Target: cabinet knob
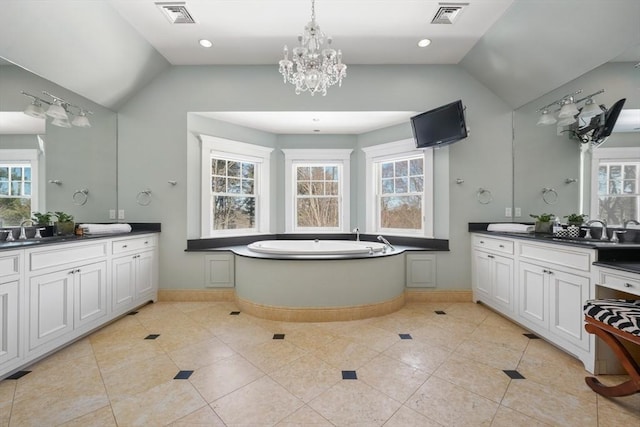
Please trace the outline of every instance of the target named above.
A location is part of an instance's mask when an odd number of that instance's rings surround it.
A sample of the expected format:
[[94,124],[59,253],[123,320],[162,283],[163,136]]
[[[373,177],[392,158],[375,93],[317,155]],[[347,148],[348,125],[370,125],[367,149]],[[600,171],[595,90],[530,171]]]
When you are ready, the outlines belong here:
[[492,259],[495,257],[492,255],[487,255],[487,257]]
[[501,244],[499,246],[500,248],[504,248],[505,246]]
[[126,248],[129,246],[125,244],[126,245],[122,245],[122,248]]
[[485,242],[484,241],[480,241],[480,244],[484,244]]
[[624,287],[630,288],[628,287],[633,287],[633,285],[629,283],[624,283]]

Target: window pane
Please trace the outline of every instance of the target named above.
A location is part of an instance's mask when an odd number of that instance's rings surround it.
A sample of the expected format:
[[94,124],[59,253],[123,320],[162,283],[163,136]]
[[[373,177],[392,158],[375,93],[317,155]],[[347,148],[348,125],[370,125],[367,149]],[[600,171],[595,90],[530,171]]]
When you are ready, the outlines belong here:
[[394,196],[381,198],[381,228],[421,229],[422,217],[422,196]]
[[23,221],[31,218],[31,200],[27,198],[0,198],[0,218],[2,218],[2,222],[4,227],[13,226],[19,226]]
[[389,194],[394,192],[394,179],[383,179],[382,182],[382,193],[385,194]]
[[608,193],[611,194],[620,194],[620,192],[621,182],[619,181],[610,180],[609,183],[609,189]]
[[387,163],[382,163],[381,168],[381,172],[382,178],[390,178],[394,176],[394,164],[391,162]]
[[622,182],[624,186],[623,190],[625,194],[634,194],[636,189],[636,184],[635,180],[626,180]]
[[422,192],[423,190],[423,178],[424,177],[421,176],[417,177],[411,177],[410,180],[410,187],[409,191],[412,192]]
[[4,181],[8,180],[9,174],[9,168],[7,167],[0,167],[0,180]]
[[215,230],[240,229],[254,228],[255,222],[255,197],[215,196],[213,210],[213,227]]
[[22,178],[22,173],[23,171],[21,167],[12,167],[11,170],[11,179],[14,180],[21,180]]
[[395,192],[396,194],[401,193],[407,193],[408,189],[408,179],[406,178],[396,178],[395,181]]
[[330,197],[307,198],[297,199],[297,227],[339,227],[339,212],[338,199]]
[[315,181],[311,183],[311,194],[316,195],[324,195],[324,183],[322,182],[317,182]]
[[227,183],[227,193],[233,193],[235,194],[240,193],[241,189],[241,180],[237,178],[228,178]]
[[226,175],[226,162],[225,160],[217,159],[212,159],[212,175]]
[[323,180],[324,178],[324,167],[320,166],[319,167],[315,166],[311,168],[311,178],[314,180]]
[[638,218],[638,212],[637,207],[639,203],[639,196],[614,196],[612,197],[599,197],[599,218],[603,219],[610,225],[620,225],[627,219],[633,219]]
[[325,191],[327,195],[338,195],[338,183],[336,182],[329,182],[325,184]]
[[244,179],[246,180],[242,180],[242,194],[250,195],[254,194],[254,180],[250,179]]
[[212,180],[212,192],[217,193],[222,193],[226,192],[226,178],[222,177],[213,177]]
[[607,190],[607,167],[605,166],[601,166],[599,167],[598,176],[598,193],[601,194],[606,194]]
[[[29,167],[25,167],[24,170],[24,180],[27,181],[31,181],[31,168]],[[628,176],[627,178],[629,178]]]
[[423,163],[424,163],[422,158],[418,159],[414,159],[410,160],[410,174],[413,175],[423,175]]
[[297,167],[297,179],[300,180],[310,180],[311,178],[311,172],[310,167]]
[[408,175],[408,161],[399,161],[395,162],[395,176],[398,177],[404,177]]
[[24,195],[27,196],[31,196],[31,183],[25,183],[24,186]]
[[11,194],[15,196],[21,196],[22,194],[22,183],[20,182],[12,182],[11,185]]
[[242,177],[248,179],[253,179],[254,177],[255,169],[255,165],[251,163],[242,163]]
[[328,180],[338,180],[338,168],[335,166],[326,166],[325,169],[325,179]]
[[624,178],[627,179],[635,179],[637,176],[637,167],[634,165],[625,165],[624,168]]
[[241,166],[240,162],[233,161],[229,161],[227,166],[228,170],[227,172],[229,177],[240,177],[241,167]]
[[8,182],[0,182],[0,195],[5,195],[5,196],[9,195],[9,186]]
[[621,178],[621,176],[622,170],[620,165],[611,165],[609,171],[609,178],[612,179],[617,179]]
[[308,182],[299,182],[297,185],[297,194],[300,195],[310,195],[310,183]]

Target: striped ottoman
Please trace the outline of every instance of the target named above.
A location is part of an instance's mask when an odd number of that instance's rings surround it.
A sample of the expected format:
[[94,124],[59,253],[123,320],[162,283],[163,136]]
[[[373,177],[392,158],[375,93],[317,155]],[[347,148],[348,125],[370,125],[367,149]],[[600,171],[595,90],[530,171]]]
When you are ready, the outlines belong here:
[[596,299],[586,301],[584,306],[585,322],[585,330],[600,337],[612,350],[630,376],[630,380],[615,386],[605,386],[593,377],[587,377],[585,380],[589,387],[597,393],[608,397],[629,395],[640,392],[640,367],[637,362],[633,360],[628,350],[622,345],[621,340],[628,341],[640,345],[640,300],[616,299]]

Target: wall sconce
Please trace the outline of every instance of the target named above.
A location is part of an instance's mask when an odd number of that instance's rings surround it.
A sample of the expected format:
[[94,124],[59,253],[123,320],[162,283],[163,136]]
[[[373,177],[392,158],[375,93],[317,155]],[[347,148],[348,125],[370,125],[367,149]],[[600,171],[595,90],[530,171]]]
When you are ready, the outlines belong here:
[[[587,125],[591,118],[601,113],[605,110],[594,102],[593,97],[604,92],[604,88],[598,91],[580,99],[574,100],[575,95],[582,93],[582,89],[567,95],[544,106],[535,111],[542,112],[537,123],[538,127],[557,123],[560,126],[567,126],[577,122],[579,120]],[[561,107],[552,113],[551,108],[557,105]],[[583,107],[579,109],[578,105],[584,101]],[[554,114],[557,112],[557,119]]]
[[[94,113],[86,109],[70,103],[61,98],[44,91],[42,93],[53,100],[49,100],[21,91],[22,94],[33,99],[32,103],[25,108],[24,114],[37,118],[44,119],[48,117],[52,118],[51,124],[59,127],[70,128],[73,126],[80,127],[90,127],[91,125],[86,114],[92,114]],[[45,111],[43,104],[48,106]]]

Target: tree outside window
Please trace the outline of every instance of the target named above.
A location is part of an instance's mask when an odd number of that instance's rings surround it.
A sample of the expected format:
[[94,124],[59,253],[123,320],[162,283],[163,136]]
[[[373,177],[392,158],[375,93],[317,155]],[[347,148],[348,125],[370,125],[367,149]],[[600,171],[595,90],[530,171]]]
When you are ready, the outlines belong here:
[[31,165],[20,163],[5,163],[0,165],[0,217],[3,226],[19,226],[23,221],[31,218],[31,206],[32,186]]
[[424,166],[423,157],[415,157],[382,162],[378,162],[379,190],[379,212],[378,225],[380,229],[411,230],[421,231],[423,227]]
[[256,200],[255,185],[256,165],[255,163],[211,157],[211,183],[213,230],[256,229]]
[[295,179],[296,197],[295,206],[296,212],[295,216],[296,227],[307,228],[340,228],[340,183],[339,164],[316,164],[314,165],[295,165]]
[[600,161],[598,169],[598,200],[599,212],[598,217],[613,225],[620,225],[626,220],[639,218],[640,208],[640,162],[636,161],[630,161],[626,162],[618,161]]

